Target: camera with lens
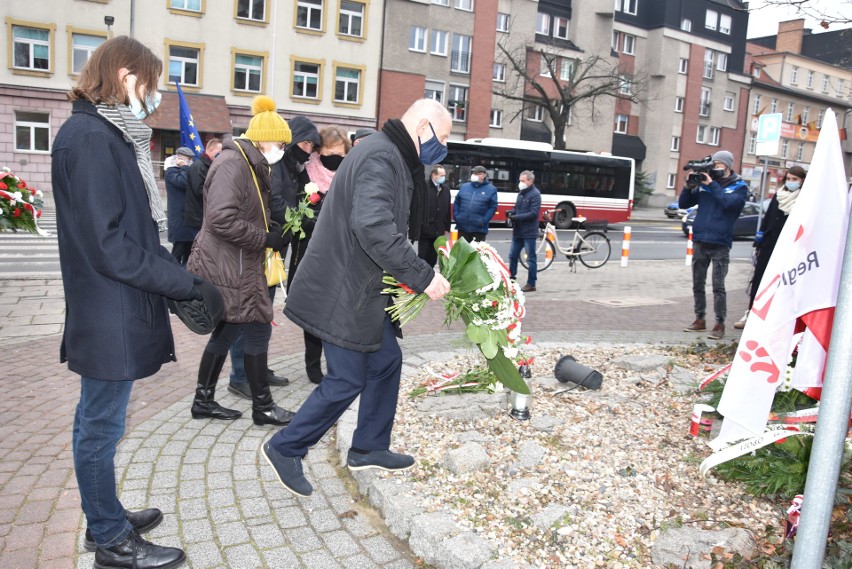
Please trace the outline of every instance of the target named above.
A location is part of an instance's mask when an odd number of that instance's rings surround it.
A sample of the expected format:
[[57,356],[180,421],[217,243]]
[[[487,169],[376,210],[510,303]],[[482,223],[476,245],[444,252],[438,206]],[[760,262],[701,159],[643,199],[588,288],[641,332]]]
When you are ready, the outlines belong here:
[[686,180],[687,184],[694,185],[700,185],[703,181],[702,173],[706,172],[708,176],[712,176],[711,172],[714,166],[711,154],[701,159],[688,161],[683,167],[683,170],[692,170],[692,173],[688,174]]

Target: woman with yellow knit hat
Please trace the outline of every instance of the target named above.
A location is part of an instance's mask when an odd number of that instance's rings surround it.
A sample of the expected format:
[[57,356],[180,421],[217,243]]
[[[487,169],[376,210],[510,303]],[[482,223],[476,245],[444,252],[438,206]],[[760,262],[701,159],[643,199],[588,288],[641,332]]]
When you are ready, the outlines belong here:
[[253,116],[245,134],[223,145],[222,151],[210,168],[203,190],[204,213],[202,227],[194,242],[187,266],[188,270],[213,282],[223,294],[225,309],[222,321],[213,332],[200,361],[196,394],[191,411],[193,418],[232,420],[242,417],[240,412],[222,407],[214,399],[216,384],[230,347],[242,331],[245,341],[245,369],[252,396],[252,418],[256,425],[286,425],[294,414],[274,404],[267,380],[267,357],[273,311],[263,267],[266,249],[282,250],[286,243],[280,226],[270,219],[269,200],[271,176],[268,158],[273,159],[292,138],[288,124],[277,114],[274,100],[260,95],[252,103]]

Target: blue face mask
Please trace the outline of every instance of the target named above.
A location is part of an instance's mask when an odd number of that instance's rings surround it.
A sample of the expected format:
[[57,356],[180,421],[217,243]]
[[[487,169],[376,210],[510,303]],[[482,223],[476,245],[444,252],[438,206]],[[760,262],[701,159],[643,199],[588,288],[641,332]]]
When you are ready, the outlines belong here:
[[785,184],[787,190],[791,191],[795,191],[799,189],[800,187],[800,182],[792,181],[787,181]]
[[437,178],[436,181],[437,184],[441,184],[445,183],[446,178],[445,176],[441,176]]
[[421,161],[424,165],[431,165],[439,163],[446,157],[448,150],[446,146],[441,144],[430,122],[429,124],[433,137],[423,143],[418,135],[418,141],[420,148],[419,156]]
[[[143,104],[132,91],[128,95],[130,102],[130,111],[140,120],[142,120],[154,113],[162,99],[162,94],[156,90],[154,93],[148,93],[143,108]],[[135,76],[134,76],[133,88],[135,89],[136,83]]]

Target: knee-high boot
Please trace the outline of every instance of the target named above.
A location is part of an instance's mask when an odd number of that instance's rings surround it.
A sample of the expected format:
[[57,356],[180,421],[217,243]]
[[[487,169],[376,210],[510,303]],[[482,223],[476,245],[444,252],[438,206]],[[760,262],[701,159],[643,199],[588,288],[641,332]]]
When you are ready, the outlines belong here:
[[205,350],[200,363],[198,375],[198,380],[195,397],[191,410],[192,417],[196,419],[207,418],[225,420],[235,420],[242,416],[241,412],[223,407],[214,400],[216,385],[227,355],[218,355]]
[[283,426],[289,423],[294,413],[278,406],[273,401],[267,379],[267,353],[253,355],[245,354],[244,359],[246,375],[252,395],[252,420],[257,425],[272,425]]
[[304,332],[305,346],[305,359],[306,371],[309,381],[315,384],[320,384],[324,376],[321,366],[322,346],[322,342],[320,339],[306,331]]

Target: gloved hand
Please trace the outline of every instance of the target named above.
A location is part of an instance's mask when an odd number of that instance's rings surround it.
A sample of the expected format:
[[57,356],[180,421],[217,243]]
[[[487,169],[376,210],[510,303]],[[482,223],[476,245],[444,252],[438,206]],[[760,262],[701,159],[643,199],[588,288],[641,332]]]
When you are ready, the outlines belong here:
[[279,252],[285,248],[287,244],[282,232],[281,227],[277,222],[271,221],[269,224],[269,231],[266,236],[264,247],[273,249],[274,251]]
[[763,240],[765,234],[761,231],[757,231],[754,238],[754,245],[757,246],[761,244]]
[[202,277],[193,274],[193,288],[189,299],[202,300],[203,296],[202,287],[205,281]]
[[509,219],[513,218],[515,214],[515,210],[508,210],[506,213],[506,217]]

